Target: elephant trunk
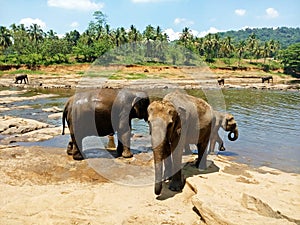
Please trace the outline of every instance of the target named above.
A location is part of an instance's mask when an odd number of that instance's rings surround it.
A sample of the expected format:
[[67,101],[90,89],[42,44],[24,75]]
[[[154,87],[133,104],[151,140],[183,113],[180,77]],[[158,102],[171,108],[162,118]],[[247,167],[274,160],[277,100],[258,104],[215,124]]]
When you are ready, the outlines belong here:
[[162,188],[162,162],[155,162],[155,190],[154,190],[156,195],[160,195]]
[[164,143],[161,144],[153,149],[154,158],[155,170],[155,187],[154,191],[156,195],[160,195],[161,194],[163,177],[163,155],[162,155],[164,147]]
[[[237,127],[232,131],[230,131],[228,135],[228,139],[231,141],[234,141],[238,139],[238,128]],[[232,136],[233,133],[233,138]]]

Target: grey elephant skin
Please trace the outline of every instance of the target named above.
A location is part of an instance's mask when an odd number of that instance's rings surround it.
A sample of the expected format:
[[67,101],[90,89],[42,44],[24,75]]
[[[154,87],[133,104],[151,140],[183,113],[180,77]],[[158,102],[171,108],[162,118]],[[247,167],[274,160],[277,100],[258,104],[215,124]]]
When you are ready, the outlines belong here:
[[117,152],[118,156],[122,156],[127,158],[132,156],[130,149],[131,125],[131,119],[136,118],[147,120],[148,116],[147,109],[150,103],[148,96],[145,92],[126,89],[100,89],[96,90],[78,93],[69,98],[65,105],[62,120],[64,128],[66,119],[70,132],[71,140],[68,145],[67,150],[68,154],[73,155],[73,159],[78,160],[84,159],[85,157],[82,147],[82,139],[88,136],[103,136],[110,135],[117,132],[118,140]]
[[[165,96],[162,101],[153,101],[148,108],[148,121],[151,133],[151,139],[154,157],[155,171],[155,186],[154,191],[156,195],[160,195],[162,188],[162,181],[167,178],[171,178],[169,189],[176,191],[181,191],[184,185],[184,181],[182,177],[181,169],[182,155],[185,144],[196,144],[198,149],[198,158],[196,164],[197,167],[202,167],[206,168],[206,157],[203,157],[209,141],[211,130],[214,120],[212,107],[204,100],[176,91]],[[163,164],[165,168],[163,176]]]
[[211,137],[210,138],[209,153],[214,152],[215,144],[218,143],[220,152],[221,151],[225,151],[225,149],[223,141],[219,135],[218,132],[219,129],[221,126],[224,131],[229,132],[228,134],[228,138],[230,141],[234,141],[238,139],[239,134],[238,129],[238,127],[233,115],[229,113],[225,113],[216,111],[214,111],[215,124],[212,129]]

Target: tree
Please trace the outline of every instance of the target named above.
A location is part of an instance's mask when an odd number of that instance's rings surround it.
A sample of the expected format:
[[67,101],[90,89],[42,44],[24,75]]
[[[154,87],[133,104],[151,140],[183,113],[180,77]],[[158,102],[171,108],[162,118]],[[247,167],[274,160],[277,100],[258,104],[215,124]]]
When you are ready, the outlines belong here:
[[245,51],[246,45],[245,41],[240,41],[238,44],[237,48],[236,49],[238,56],[239,59],[238,66],[240,66],[241,60]]
[[248,38],[247,40],[248,48],[249,51],[251,55],[250,56],[250,62],[251,64],[253,57],[254,59],[255,53],[256,51],[258,46],[258,42],[256,38],[256,36],[253,32]]
[[74,31],[70,31],[70,32],[65,34],[65,38],[68,42],[69,44],[70,42],[71,46],[76,46],[77,43],[80,37],[80,33],[76,30],[72,30]]
[[280,57],[282,62],[284,66],[284,73],[292,75],[296,77],[300,78],[300,43],[295,43],[297,44],[290,45],[287,49],[282,51],[281,57]]
[[11,37],[12,37],[10,32],[6,27],[2,26],[0,26],[0,50],[2,51],[6,49],[7,48],[12,45]]
[[38,53],[39,49],[38,48],[39,41],[40,43],[43,39],[45,35],[43,31],[40,26],[36,24],[32,24],[29,29],[28,32],[30,40],[31,40],[34,47],[34,51],[31,53]]

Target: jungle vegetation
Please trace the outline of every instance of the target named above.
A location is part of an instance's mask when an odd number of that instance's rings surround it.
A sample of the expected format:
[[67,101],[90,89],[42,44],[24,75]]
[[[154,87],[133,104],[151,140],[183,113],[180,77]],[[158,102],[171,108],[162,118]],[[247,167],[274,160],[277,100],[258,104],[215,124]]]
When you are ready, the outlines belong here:
[[212,67],[224,66],[229,67],[241,67],[245,66],[244,62],[256,65],[267,71],[275,69],[284,68],[285,73],[294,74],[300,74],[299,67],[300,29],[283,27],[275,29],[270,28],[252,29],[248,29],[237,31],[231,31],[213,34],[209,34],[202,38],[194,36],[188,27],[183,28],[181,33],[179,39],[171,42],[160,26],[154,27],[150,24],[141,32],[132,24],[129,29],[122,27],[112,29],[107,22],[107,16],[100,11],[96,11],[86,30],[80,34],[76,29],[67,33],[60,38],[54,30],[44,31],[36,23],[27,28],[22,24],[19,25],[13,24],[8,28],[0,25],[0,65],[26,65],[31,68],[41,65],[62,64],[84,62],[94,62],[99,56],[103,56],[107,52],[129,44],[134,49],[138,43],[143,43],[146,49],[142,53],[144,57],[156,62],[163,62],[167,61],[176,65],[176,54],[165,50],[167,45],[178,46],[190,51],[185,53],[184,58],[184,62],[190,62],[192,55],[197,55],[202,60],[206,62]]

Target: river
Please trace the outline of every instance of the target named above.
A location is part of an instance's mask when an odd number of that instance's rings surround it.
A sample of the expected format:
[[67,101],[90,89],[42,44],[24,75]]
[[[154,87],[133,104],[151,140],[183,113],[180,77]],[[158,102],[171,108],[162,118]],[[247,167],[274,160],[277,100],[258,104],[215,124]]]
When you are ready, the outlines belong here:
[[[224,144],[226,148],[225,152],[215,152],[221,155],[233,156],[235,161],[244,163],[254,167],[265,166],[276,168],[288,172],[293,172],[300,173],[300,96],[299,92],[273,91],[246,89],[224,89],[218,93],[224,102],[223,109],[234,115],[235,119],[238,123],[239,133],[239,137],[237,141],[233,142],[228,141],[227,136],[224,132],[220,131],[221,136],[224,140]],[[55,119],[48,119],[48,113],[41,111],[42,108],[57,106],[62,108],[68,96],[72,94],[71,92],[59,92],[56,89],[54,93],[59,94],[59,96],[45,99],[40,99],[33,101],[22,101],[9,104],[6,106],[30,105],[31,109],[19,109],[1,112],[0,115],[11,115],[20,117],[31,118],[59,126],[62,121]],[[66,147],[68,140],[68,136],[59,136],[51,140],[40,143],[30,143],[34,144],[59,147]],[[133,120],[133,126],[134,132],[148,135],[148,125],[141,120]],[[204,97],[203,92],[191,91],[187,91],[192,95]],[[33,91],[25,94],[28,95],[37,94]],[[149,147],[149,142],[144,144]],[[28,146],[28,143],[21,143]]]

